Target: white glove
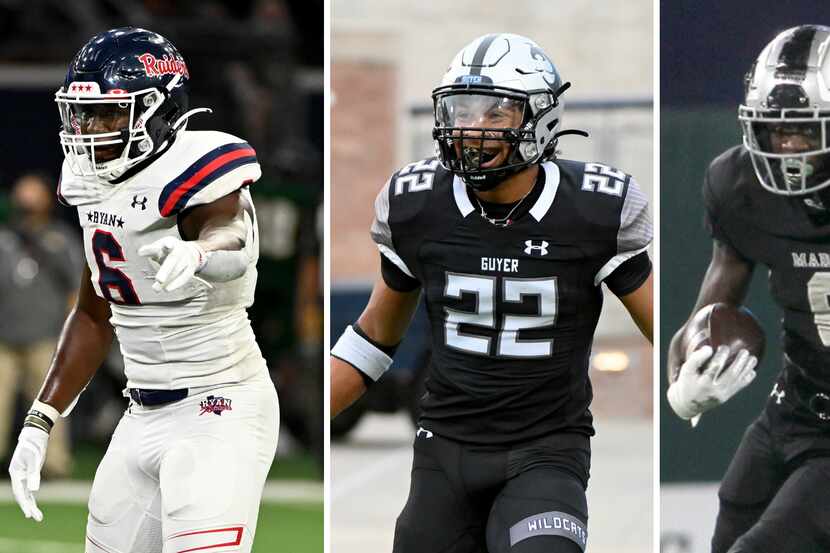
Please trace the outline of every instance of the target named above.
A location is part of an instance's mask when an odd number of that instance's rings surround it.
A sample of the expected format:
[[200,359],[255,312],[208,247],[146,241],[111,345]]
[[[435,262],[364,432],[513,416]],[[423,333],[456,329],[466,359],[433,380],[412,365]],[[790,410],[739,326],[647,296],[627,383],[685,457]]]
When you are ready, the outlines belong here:
[[49,434],[38,428],[24,427],[21,432],[9,466],[9,471],[14,498],[27,518],[32,518],[38,522],[42,522],[43,516],[36,503],[34,493],[40,488],[40,472],[44,463]]
[[[680,418],[690,419],[725,402],[753,381],[756,375],[754,369],[758,360],[743,348],[728,367],[723,368],[730,353],[728,346],[721,346],[713,356],[711,346],[706,346],[695,351],[682,365],[677,379],[669,388],[667,395],[670,406]],[[708,360],[708,364],[702,374],[698,371]]]
[[207,256],[204,250],[195,241],[183,241],[171,236],[167,236],[147,245],[141,247],[138,251],[139,255],[143,256],[160,265],[155,277],[153,288],[156,292],[165,291],[171,292],[183,286],[190,281],[206,262]]

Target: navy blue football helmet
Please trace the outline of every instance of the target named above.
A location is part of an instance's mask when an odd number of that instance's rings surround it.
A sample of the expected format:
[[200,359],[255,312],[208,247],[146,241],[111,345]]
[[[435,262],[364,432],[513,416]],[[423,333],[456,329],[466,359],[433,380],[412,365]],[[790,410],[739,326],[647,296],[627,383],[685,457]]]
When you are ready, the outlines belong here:
[[60,142],[70,168],[75,175],[94,178],[106,182],[115,181],[131,168],[150,158],[170,144],[178,131],[185,127],[188,117],[198,110],[188,111],[189,73],[184,60],[172,43],[157,33],[134,27],[126,27],[106,31],[91,38],[80,50],[70,64],[64,84],[55,96],[62,122]]

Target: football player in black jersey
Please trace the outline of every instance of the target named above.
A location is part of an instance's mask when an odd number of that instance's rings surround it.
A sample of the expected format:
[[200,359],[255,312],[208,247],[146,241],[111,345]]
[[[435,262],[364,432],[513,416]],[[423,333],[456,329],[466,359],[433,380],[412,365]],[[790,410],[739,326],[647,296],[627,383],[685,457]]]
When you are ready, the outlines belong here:
[[[783,360],[781,373],[759,418],[748,428],[719,489],[720,507],[712,544],[713,553],[813,552],[830,550],[830,509],[825,491],[830,488],[830,226],[830,87],[830,28],[805,24],[782,32],[764,48],[746,78],[746,102],[738,110],[743,132],[743,145],[731,148],[713,161],[706,174],[703,191],[707,223],[714,240],[713,253],[693,311],[716,301],[739,305],[744,299],[756,263],[768,267],[771,296],[783,312]],[[682,329],[671,341],[668,358],[670,403],[680,417],[691,418],[725,401],[753,379],[754,358],[743,352],[731,367],[724,367],[725,351],[712,355],[711,347],[685,358],[680,346]],[[723,378],[712,378],[712,374],[722,372]]]
[[653,234],[646,199],[633,177],[606,165],[556,159],[557,137],[574,131],[561,131],[562,93],[567,89],[549,57],[533,41],[513,34],[493,34],[478,38],[458,53],[433,96],[438,157],[411,163],[393,174],[377,197],[371,235],[381,252],[382,272],[364,312],[332,348],[331,404],[335,415],[358,397],[385,371],[423,293],[432,329],[432,359],[417,433],[409,499],[396,524],[394,553],[583,552],[587,537],[586,489],[590,457],[589,437],[593,434],[588,360],[603,298],[602,281],[620,298],[645,336],[651,339],[652,321],[651,263],[646,252]]

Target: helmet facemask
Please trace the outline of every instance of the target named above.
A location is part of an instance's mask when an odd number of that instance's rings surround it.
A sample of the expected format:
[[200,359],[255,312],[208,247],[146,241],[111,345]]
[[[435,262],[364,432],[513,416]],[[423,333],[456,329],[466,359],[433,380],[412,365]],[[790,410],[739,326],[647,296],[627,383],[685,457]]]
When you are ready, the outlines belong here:
[[758,179],[763,188],[772,193],[785,196],[804,196],[804,202],[809,205],[818,197],[817,193],[830,187],[830,148],[828,126],[830,119],[830,59],[827,55],[827,48],[830,43],[830,28],[816,25],[802,25],[782,31],[764,47],[745,78],[745,101],[739,108],[738,117],[743,133],[743,143],[750,156]]
[[[168,96],[165,91],[153,88],[129,93],[119,91],[99,93],[96,83],[73,83],[67,92],[63,87],[55,94],[55,100],[58,105],[62,126],[59,136],[64,155],[73,174],[80,177],[95,178],[104,183],[109,183],[159,150],[170,133],[154,131],[151,123],[159,110],[164,108]],[[174,86],[178,79],[174,78],[168,87]]]
[[561,107],[555,95],[548,92],[531,95],[513,90],[491,87],[447,86],[438,88],[433,94],[435,119],[433,134],[441,161],[450,171],[459,176],[472,188],[482,191],[492,189],[506,178],[554,154],[557,136],[550,132],[539,135],[539,128],[553,129],[558,126]]
[[828,127],[830,112],[813,109],[783,109],[761,110],[741,105],[739,109],[739,120],[742,126],[744,147],[749,151],[756,174],[761,184],[767,190],[778,195],[797,196],[812,194],[830,186],[830,148]]

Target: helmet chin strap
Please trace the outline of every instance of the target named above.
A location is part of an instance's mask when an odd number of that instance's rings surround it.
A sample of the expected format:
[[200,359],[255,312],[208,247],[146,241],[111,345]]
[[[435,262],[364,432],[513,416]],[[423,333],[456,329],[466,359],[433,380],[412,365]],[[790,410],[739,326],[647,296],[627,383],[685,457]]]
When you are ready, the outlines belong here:
[[[485,192],[495,188],[508,178],[533,165],[525,165],[502,169],[501,171],[495,171],[491,173],[486,173],[462,177],[466,185],[470,186],[473,190]],[[512,152],[511,157],[515,154]],[[470,150],[478,150],[472,148]]]

